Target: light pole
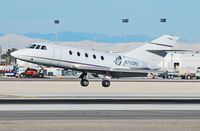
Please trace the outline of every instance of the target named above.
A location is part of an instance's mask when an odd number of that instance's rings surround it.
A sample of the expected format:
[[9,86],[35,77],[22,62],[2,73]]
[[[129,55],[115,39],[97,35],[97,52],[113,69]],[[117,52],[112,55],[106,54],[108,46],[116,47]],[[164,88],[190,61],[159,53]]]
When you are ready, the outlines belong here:
[[56,26],[56,41],[58,41],[58,26],[59,22],[61,21],[58,20],[54,20],[54,24],[58,25]]
[[[126,34],[127,36],[127,24],[129,21],[129,19],[125,18],[126,19],[122,19],[122,23],[126,24],[125,25],[125,27],[124,40],[124,41],[126,45],[127,38]],[[127,50],[127,44],[126,46],[126,52]]]
[[162,18],[161,17],[160,22],[163,23],[163,36],[165,33],[165,28],[166,18]]
[[[165,28],[166,18],[162,18],[161,17],[160,22],[163,23],[163,36],[165,33]],[[163,69],[164,67],[164,56],[163,58]]]

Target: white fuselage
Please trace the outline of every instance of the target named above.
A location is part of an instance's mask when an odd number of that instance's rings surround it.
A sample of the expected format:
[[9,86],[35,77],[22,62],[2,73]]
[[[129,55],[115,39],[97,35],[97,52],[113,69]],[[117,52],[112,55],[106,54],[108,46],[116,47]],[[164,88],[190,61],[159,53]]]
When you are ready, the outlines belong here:
[[43,46],[44,45],[48,48],[45,50],[28,48],[19,50],[13,53],[12,55],[17,58],[28,62],[44,65],[46,65],[68,69],[83,70],[87,69],[88,70],[103,70],[107,71],[118,70],[132,70],[145,69],[149,69],[148,65],[140,60],[134,59],[121,54],[111,53],[100,51],[86,49],[78,48],[71,46],[62,45],[50,44],[37,44]]

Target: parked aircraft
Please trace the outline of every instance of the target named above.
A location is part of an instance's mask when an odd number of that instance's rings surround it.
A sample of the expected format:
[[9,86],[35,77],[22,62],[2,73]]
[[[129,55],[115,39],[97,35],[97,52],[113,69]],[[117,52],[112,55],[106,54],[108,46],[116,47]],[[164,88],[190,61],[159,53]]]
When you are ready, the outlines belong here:
[[102,84],[103,87],[110,87],[110,78],[131,77],[146,76],[148,72],[152,72],[160,70],[159,64],[163,59],[163,57],[167,54],[167,50],[171,49],[178,39],[178,37],[169,35],[165,35],[152,41],[147,43],[142,46],[124,54],[120,53],[112,53],[100,51],[79,48],[67,45],[54,44],[40,43],[35,43],[28,45],[25,49],[21,49],[12,53],[11,55],[18,59],[29,62],[41,65],[45,65],[67,69],[77,70],[83,72],[80,76],[81,80],[81,86],[88,86],[89,82],[87,79],[87,73],[91,73],[97,75],[103,75]]

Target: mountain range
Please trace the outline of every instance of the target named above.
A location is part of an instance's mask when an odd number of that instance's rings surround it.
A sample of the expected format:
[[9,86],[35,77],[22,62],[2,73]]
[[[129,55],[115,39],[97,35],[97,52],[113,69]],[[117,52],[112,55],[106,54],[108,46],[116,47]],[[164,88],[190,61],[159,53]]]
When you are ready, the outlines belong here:
[[[58,35],[58,41],[56,37],[57,34],[55,33],[49,33],[45,34],[39,33],[28,33],[22,34],[20,35],[25,36],[30,38],[34,38],[46,40],[52,41],[69,42],[78,42],[87,40],[96,42],[101,43],[125,43],[125,36],[123,35],[119,36],[105,35],[107,34],[97,33],[96,33],[78,32],[59,32]],[[133,42],[148,42],[160,36],[158,36],[154,37],[142,34],[134,34],[136,35],[127,34],[126,38],[126,42],[128,43]],[[179,42],[184,43],[200,43],[200,38],[192,39],[180,37]],[[0,36],[4,36],[5,35],[0,33]]]
[[[59,32],[58,35],[58,41],[78,42],[81,41],[88,40],[103,43],[124,43],[125,39],[125,36],[114,36],[98,33],[90,33],[72,32]],[[127,35],[126,38],[126,42],[143,42],[150,41],[154,39],[154,37],[147,36],[145,35],[140,34],[136,35]],[[27,33],[22,35],[31,38],[38,38],[47,40],[56,41],[56,33],[41,34],[39,33]]]
[[[93,49],[106,51],[121,52],[126,52],[134,49],[146,43],[147,42],[131,42],[123,43],[125,42],[119,43],[113,43],[103,42],[105,43],[96,42],[88,40],[81,41],[77,42],[73,42],[67,41],[69,42],[56,41],[52,41],[44,39],[36,38],[31,38],[21,35],[12,34],[8,34],[6,35],[0,36],[0,47],[2,47],[4,53],[8,48],[15,48],[19,49],[24,48],[31,43],[50,43],[63,44],[75,46],[83,48]],[[178,42],[173,48],[173,49],[180,50],[200,50],[200,45],[199,43],[193,44],[187,44]]]
[[[100,33],[96,33],[78,32],[59,32],[58,35],[58,41],[56,38],[57,33],[49,33],[45,34],[39,33],[30,33],[20,34],[21,36],[25,36],[29,38],[34,38],[46,40],[52,41],[69,42],[78,42],[87,40],[96,42],[101,43],[125,43],[125,37],[124,35],[118,36],[114,36]],[[162,36],[150,36],[142,34],[138,34],[130,35],[132,34],[127,34],[126,38],[126,42],[128,43],[133,42],[147,42],[152,40],[156,38]],[[200,38],[192,39],[180,37],[179,42],[184,43],[200,43]],[[0,36],[4,36],[8,34],[4,34],[0,33]]]

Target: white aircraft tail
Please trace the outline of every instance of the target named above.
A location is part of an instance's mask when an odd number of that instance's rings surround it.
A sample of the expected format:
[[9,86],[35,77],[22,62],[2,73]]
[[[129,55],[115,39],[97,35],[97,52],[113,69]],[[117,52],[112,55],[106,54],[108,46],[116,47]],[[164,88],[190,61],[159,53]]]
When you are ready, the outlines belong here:
[[149,63],[156,66],[160,63],[167,54],[167,52],[166,51],[171,49],[177,41],[180,38],[176,36],[166,35],[164,35],[150,42],[127,53],[126,52],[126,56],[127,56],[144,61],[144,62]]

